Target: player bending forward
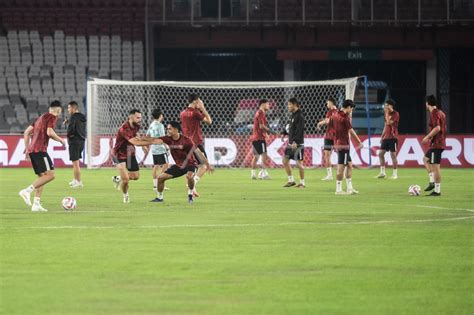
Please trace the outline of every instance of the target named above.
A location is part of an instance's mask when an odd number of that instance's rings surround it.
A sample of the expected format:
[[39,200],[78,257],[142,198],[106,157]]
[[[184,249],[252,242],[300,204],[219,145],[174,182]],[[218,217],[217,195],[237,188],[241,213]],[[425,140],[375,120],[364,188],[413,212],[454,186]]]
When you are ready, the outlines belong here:
[[300,105],[296,98],[290,98],[287,105],[288,106],[288,110],[291,114],[290,123],[287,130],[284,129],[283,136],[288,135],[288,143],[283,160],[283,164],[288,177],[288,182],[283,187],[291,187],[296,185],[292,172],[290,163],[290,159],[295,160],[299,170],[300,182],[296,187],[299,188],[305,188],[304,171],[303,163],[304,155],[304,136],[305,122]]
[[257,179],[256,172],[257,163],[261,155],[262,161],[261,170],[259,174],[259,178],[264,179],[269,179],[268,171],[265,169],[269,167],[269,159],[267,153],[266,138],[269,132],[271,132],[267,122],[266,113],[270,109],[270,104],[267,99],[263,99],[259,101],[259,108],[254,117],[253,130],[251,138],[253,149],[253,153],[254,155],[251,164],[252,168],[251,173],[251,179]]
[[[31,210],[35,212],[42,211],[46,213],[47,209],[43,208],[40,201],[44,186],[55,178],[55,173],[53,164],[51,159],[47,152],[49,137],[65,146],[65,141],[56,134],[54,130],[58,116],[61,115],[62,109],[61,104],[57,101],[53,101],[49,107],[49,112],[42,115],[31,125],[24,131],[24,138],[26,159],[31,161],[35,173],[38,177],[31,185],[19,192],[20,197],[24,200],[27,205],[31,206]],[[33,191],[35,191],[35,195],[33,204],[31,203],[30,196]]]
[[426,98],[426,107],[430,114],[429,127],[429,133],[423,138],[422,142],[423,144],[430,143],[430,148],[426,153],[423,160],[426,168],[429,174],[429,184],[425,189],[425,191],[435,190],[427,196],[441,196],[441,174],[440,167],[441,157],[446,145],[446,114],[438,108],[436,99],[432,94]]
[[206,171],[210,172],[214,171],[212,167],[205,156],[198,147],[196,147],[192,140],[181,134],[181,127],[179,123],[174,120],[167,125],[167,136],[160,137],[157,144],[167,144],[174,160],[176,164],[169,168],[162,174],[158,178],[158,197],[153,200],[155,202],[163,202],[163,193],[166,181],[168,180],[186,175],[188,190],[188,202],[193,203],[193,191],[195,183],[195,176],[198,164],[194,156],[196,155],[206,167]]
[[326,167],[327,173],[326,177],[322,178],[322,181],[333,180],[331,161],[331,155],[334,145],[334,130],[333,126],[328,124],[331,116],[337,113],[337,109],[336,102],[334,98],[331,97],[327,99],[326,105],[328,109],[325,119],[319,121],[317,125],[317,129],[320,129],[323,125],[327,125],[325,136],[324,135],[323,162],[324,166]]
[[142,118],[140,111],[136,109],[130,110],[128,118],[119,129],[116,138],[115,146],[112,151],[112,157],[120,176],[113,176],[112,181],[114,182],[116,189],[120,188],[123,194],[123,203],[130,203],[129,192],[128,194],[130,180],[139,180],[139,167],[135,153],[135,146],[148,146],[154,144],[161,144],[162,142],[158,139],[147,137],[137,137],[137,136]]
[[386,178],[385,165],[385,153],[389,150],[393,165],[393,171],[391,179],[398,179],[397,170],[398,133],[399,116],[398,112],[394,110],[395,102],[392,100],[386,100],[384,107],[384,119],[385,123],[381,138],[381,146],[378,154],[380,162],[380,173],[376,178]]
[[[348,100],[343,101],[342,109],[330,118],[329,124],[332,124],[335,131],[335,148],[338,154],[338,160],[336,182],[336,195],[355,194],[359,192],[352,187],[352,165],[350,153],[350,137],[354,138],[358,143],[358,148],[362,147],[361,141],[352,127],[350,116],[355,106],[352,100]],[[342,191],[342,183],[345,167],[346,169],[346,178],[347,192]]]

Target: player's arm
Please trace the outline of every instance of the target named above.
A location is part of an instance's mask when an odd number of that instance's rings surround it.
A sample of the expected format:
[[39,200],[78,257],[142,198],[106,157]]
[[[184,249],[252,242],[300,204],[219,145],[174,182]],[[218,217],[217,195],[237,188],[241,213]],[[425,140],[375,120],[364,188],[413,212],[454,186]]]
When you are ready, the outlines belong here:
[[136,137],[128,139],[128,142],[136,146],[148,146],[154,144],[159,144],[157,145],[163,144],[163,140],[159,139],[160,138],[146,137]]
[[29,125],[24,132],[23,136],[25,148],[25,152],[23,153],[26,153],[28,147],[30,142],[31,134],[33,133],[34,127],[31,125]]
[[439,133],[441,129],[440,125],[438,125],[434,128],[423,138],[422,143],[426,143],[430,141],[434,136]]
[[56,141],[62,143],[60,144],[65,145],[65,141],[60,137],[57,135],[53,128],[49,127],[47,129],[47,133],[48,137]]
[[201,152],[199,148],[195,148],[194,153],[196,153],[200,161],[204,161],[204,163],[208,172],[211,173],[212,173],[214,169],[213,168],[209,163],[205,155]]
[[356,140],[358,144],[357,148],[359,149],[363,147],[362,142],[355,131],[354,130],[352,127],[349,131],[349,133],[350,137]]
[[320,120],[317,125],[318,130],[319,129],[323,126],[328,124],[329,122],[329,118],[325,118],[325,119]]
[[200,100],[199,99],[198,105],[198,109],[200,110],[204,117],[202,120],[205,123],[209,125],[213,124],[212,123],[212,119],[206,109],[202,101]]

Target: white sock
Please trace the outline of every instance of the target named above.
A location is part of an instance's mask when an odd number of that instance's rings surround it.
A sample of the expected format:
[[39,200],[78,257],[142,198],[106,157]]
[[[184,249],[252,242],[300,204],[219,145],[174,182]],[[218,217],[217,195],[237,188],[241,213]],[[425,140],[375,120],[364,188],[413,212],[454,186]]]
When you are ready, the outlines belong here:
[[40,204],[40,197],[34,197],[34,204]]
[[33,185],[28,186],[25,190],[26,192],[30,193],[34,191],[35,189]]
[[195,175],[194,177],[195,185],[199,182],[200,178],[198,175]]
[[300,179],[300,184],[305,185],[305,180],[304,179]]
[[328,177],[332,177],[332,169],[333,168],[329,167],[327,169],[327,175]]
[[288,176],[288,182],[294,182],[294,177],[292,176]]
[[435,187],[434,190],[436,193],[440,193],[441,191],[441,183],[435,183]]
[[380,166],[380,172],[381,174],[385,174],[385,166]]
[[342,190],[342,181],[338,180],[336,180],[336,192],[341,192]]
[[346,180],[347,190],[351,190],[353,189],[352,184],[351,178],[346,178]]
[[251,176],[255,177],[256,175],[256,170],[252,169],[251,172]]
[[262,176],[267,176],[268,174],[265,168],[261,168]]
[[434,175],[431,171],[429,174],[429,179],[430,183],[433,183],[434,181]]
[[159,199],[163,199],[163,192],[158,192],[158,197]]
[[395,177],[399,176],[397,174],[397,169],[393,169],[393,176]]
[[158,180],[159,179],[155,178],[153,180],[153,187],[155,191],[157,188]]
[[126,193],[125,194],[124,192],[123,197],[128,197],[129,196],[128,192]]
[[193,194],[193,190],[192,189],[188,189],[188,195],[192,195]]

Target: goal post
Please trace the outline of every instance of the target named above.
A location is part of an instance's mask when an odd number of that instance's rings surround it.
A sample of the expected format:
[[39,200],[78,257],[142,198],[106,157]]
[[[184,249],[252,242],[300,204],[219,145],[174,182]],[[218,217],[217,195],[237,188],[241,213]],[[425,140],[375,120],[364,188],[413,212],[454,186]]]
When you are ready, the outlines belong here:
[[[151,112],[156,108],[160,108],[165,116],[164,121],[179,120],[179,113],[187,107],[187,98],[190,93],[198,93],[214,122],[209,126],[202,124],[206,153],[211,164],[224,167],[248,167],[252,156],[250,137],[252,131],[253,119],[260,99],[268,99],[272,107],[267,114],[268,123],[273,130],[282,131],[288,122],[289,114],[287,108],[288,98],[296,97],[301,104],[306,123],[305,130],[305,165],[311,167],[320,165],[324,130],[317,130],[316,123],[324,117],[327,110],[325,101],[332,96],[340,106],[344,99],[353,99],[359,77],[354,77],[335,80],[287,82],[222,82],[120,81],[90,78],[87,83],[87,136],[86,163],[88,168],[96,168],[112,166],[111,151],[118,128],[127,119],[129,110],[135,108],[141,111],[143,118],[140,132],[144,134],[152,120]],[[268,154],[274,166],[280,166],[284,144],[279,136],[271,136],[268,140]],[[137,148],[137,160],[147,165],[153,164],[151,155],[143,161],[144,154],[141,148]]]

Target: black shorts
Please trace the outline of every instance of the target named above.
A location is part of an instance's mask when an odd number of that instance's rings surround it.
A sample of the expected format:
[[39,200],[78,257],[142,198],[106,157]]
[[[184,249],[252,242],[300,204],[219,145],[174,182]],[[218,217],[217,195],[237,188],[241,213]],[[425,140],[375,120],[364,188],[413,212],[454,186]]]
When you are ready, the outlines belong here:
[[333,149],[334,144],[334,140],[332,139],[325,138],[324,141],[324,145],[323,150],[330,151],[334,150]]
[[255,155],[260,155],[267,152],[266,142],[263,140],[252,141],[253,149],[254,156]]
[[429,160],[429,164],[440,164],[442,156],[442,151],[443,153],[444,149],[430,149],[426,152],[425,157],[427,157]]
[[126,159],[118,159],[118,158],[114,156],[112,157],[114,164],[126,163],[126,167],[129,172],[134,172],[139,171],[139,166],[135,155],[131,155]]
[[[206,158],[207,158],[207,155],[204,149],[204,147],[201,143],[201,145],[197,145],[197,148],[203,153]],[[196,153],[194,153],[194,157],[195,159],[198,163],[200,165],[204,164],[204,161],[201,161],[199,157],[198,157]]]
[[398,139],[394,138],[389,138],[391,139],[383,139],[381,142],[381,144],[380,149],[385,151],[396,152],[398,151]]
[[54,170],[54,166],[52,161],[50,157],[47,152],[35,152],[33,153],[29,153],[29,155],[33,169],[34,169],[35,174],[40,175],[38,174],[44,173],[51,170]]
[[82,157],[82,153],[84,149],[84,142],[73,142],[69,143],[69,157],[70,161],[76,161],[81,159]]
[[154,166],[158,165],[162,166],[160,165],[168,164],[168,157],[167,153],[163,153],[165,154],[153,154],[153,162]]
[[349,162],[352,162],[349,150],[339,150],[338,153],[338,164],[344,165],[348,165]]
[[304,145],[298,145],[296,149],[294,151],[289,145],[285,150],[285,158],[287,158],[291,160],[300,161],[302,161],[304,158]]
[[173,178],[181,177],[182,176],[187,174],[187,172],[189,172],[196,173],[197,169],[195,166],[187,166],[183,168],[180,168],[180,167],[176,165],[172,165],[172,166],[168,168],[165,172],[165,173],[173,176]]

